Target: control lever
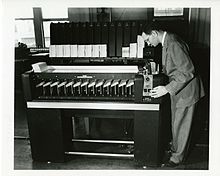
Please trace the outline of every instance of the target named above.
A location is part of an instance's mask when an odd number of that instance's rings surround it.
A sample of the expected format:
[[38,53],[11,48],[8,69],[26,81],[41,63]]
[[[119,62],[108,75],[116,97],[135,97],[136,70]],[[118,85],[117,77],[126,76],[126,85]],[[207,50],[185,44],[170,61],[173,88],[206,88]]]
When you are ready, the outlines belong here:
[[100,95],[104,94],[102,92],[102,85],[104,84],[104,80],[102,79],[103,80],[99,80],[96,85],[95,87],[97,88],[97,92],[99,90]]
[[73,88],[77,88],[78,86],[78,94],[80,95],[81,94],[80,87],[80,86],[82,82],[80,79],[79,81],[74,84],[73,87]]
[[73,90],[73,86],[74,82],[72,81],[70,82],[69,83],[65,85],[67,90],[68,90],[69,86],[70,88],[71,94],[73,95],[74,94]]
[[114,95],[117,95],[117,86],[119,83],[120,79],[116,79],[115,81],[114,79],[111,85],[111,87],[112,87],[114,91]]
[[126,85],[127,79],[123,80],[122,79],[119,85],[119,88],[121,88],[121,94],[124,95],[125,95],[125,88],[124,88]]
[[92,88],[93,95],[94,93],[95,95],[95,91],[94,87],[96,83],[96,80],[93,80],[89,83],[88,88]]
[[84,81],[81,85],[82,91],[85,86],[85,92],[86,96],[88,93],[88,89],[87,85],[89,84],[89,80]]
[[[53,93],[53,89],[55,85],[56,87],[59,83],[59,81],[57,81],[53,83],[50,85],[50,94],[52,97]],[[57,95],[58,93],[58,88],[57,90]]]
[[110,79],[106,81],[105,82],[103,86],[104,89],[107,88],[106,93],[107,91],[107,95],[110,95],[110,87],[112,80],[113,79]]
[[40,83],[36,85],[36,88],[40,87],[46,82],[44,81],[40,82]]
[[47,94],[46,91],[47,87],[51,85],[50,84],[53,82],[51,81],[48,82],[44,84],[43,85],[43,95],[45,96]]
[[128,92],[130,96],[131,94],[132,96],[132,88],[134,84],[134,80],[129,80],[126,86],[126,88],[130,89],[129,90]]
[[63,87],[63,91],[64,95],[66,95],[66,90],[65,85],[67,82],[68,81],[64,81],[57,86],[58,93],[58,97],[62,92],[60,89]]

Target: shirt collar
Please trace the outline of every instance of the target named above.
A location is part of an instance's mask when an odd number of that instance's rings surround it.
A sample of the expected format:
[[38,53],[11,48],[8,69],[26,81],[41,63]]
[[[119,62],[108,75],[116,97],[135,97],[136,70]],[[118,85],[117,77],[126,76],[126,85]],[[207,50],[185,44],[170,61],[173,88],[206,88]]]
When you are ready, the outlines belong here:
[[162,42],[162,46],[164,46],[164,43],[165,37],[167,33],[166,30],[163,34],[162,40],[161,44]]

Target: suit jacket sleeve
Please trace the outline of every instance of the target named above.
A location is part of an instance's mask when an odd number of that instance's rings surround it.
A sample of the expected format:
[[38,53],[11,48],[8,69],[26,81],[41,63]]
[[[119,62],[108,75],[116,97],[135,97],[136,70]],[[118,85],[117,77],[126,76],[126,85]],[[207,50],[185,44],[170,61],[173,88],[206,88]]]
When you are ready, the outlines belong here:
[[186,44],[177,42],[171,42],[168,47],[167,54],[167,64],[166,66],[167,74],[169,78],[170,82],[165,87],[167,90],[171,95],[175,95],[185,87],[194,77],[195,70],[192,62],[189,55],[188,49]]

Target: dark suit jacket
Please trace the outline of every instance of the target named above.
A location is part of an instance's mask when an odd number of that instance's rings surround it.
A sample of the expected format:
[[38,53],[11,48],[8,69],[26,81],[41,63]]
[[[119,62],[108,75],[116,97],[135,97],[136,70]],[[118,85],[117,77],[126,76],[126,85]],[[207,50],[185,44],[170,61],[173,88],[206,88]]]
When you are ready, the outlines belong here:
[[195,73],[195,69],[193,65],[192,61],[190,58],[187,44],[183,41],[176,35],[169,33],[167,33],[165,37],[164,44],[162,52],[162,59],[163,71],[169,78],[169,83],[165,86],[167,90],[170,94],[171,95],[171,99],[176,102],[176,107],[184,107],[189,106],[197,102],[200,98],[204,96],[204,90],[202,82],[199,76]]

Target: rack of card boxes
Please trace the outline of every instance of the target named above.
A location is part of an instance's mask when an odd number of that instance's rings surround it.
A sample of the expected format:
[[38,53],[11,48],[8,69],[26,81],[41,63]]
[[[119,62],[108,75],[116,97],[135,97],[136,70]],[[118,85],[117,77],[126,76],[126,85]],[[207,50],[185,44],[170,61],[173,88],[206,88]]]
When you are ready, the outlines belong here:
[[143,54],[144,42],[141,36],[142,29],[146,22],[144,21],[126,21],[122,22],[84,22],[58,23],[50,23],[50,32],[51,36],[50,41],[49,54],[50,58],[109,58],[113,57],[132,58],[143,58]]

